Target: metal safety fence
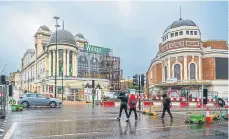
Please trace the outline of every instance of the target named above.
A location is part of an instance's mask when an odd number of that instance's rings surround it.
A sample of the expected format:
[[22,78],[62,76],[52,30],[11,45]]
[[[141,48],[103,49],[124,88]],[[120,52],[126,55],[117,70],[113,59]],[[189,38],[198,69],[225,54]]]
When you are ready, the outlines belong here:
[[0,119],[3,119],[5,116],[6,112],[8,109],[8,102],[9,98],[8,95],[9,97],[8,93],[9,95],[8,91],[9,93],[8,89],[8,85],[0,85]]

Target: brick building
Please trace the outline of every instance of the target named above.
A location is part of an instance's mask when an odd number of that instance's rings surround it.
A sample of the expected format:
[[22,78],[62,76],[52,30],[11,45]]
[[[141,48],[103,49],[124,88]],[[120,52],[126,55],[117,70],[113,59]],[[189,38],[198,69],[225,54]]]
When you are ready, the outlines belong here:
[[151,62],[149,66],[148,70],[146,74],[146,86],[148,95],[150,94],[158,96],[162,95],[162,93],[168,93],[170,97],[178,97],[185,93],[189,95],[189,97],[196,98],[201,97],[201,90],[202,86],[208,90],[208,96],[212,97],[217,94],[222,97],[226,97],[228,93],[228,46],[226,41],[221,40],[217,40],[201,41],[201,32],[199,28],[193,21],[189,20],[185,20],[180,18],[167,27],[162,36],[162,41],[159,45],[159,51],[155,57]]

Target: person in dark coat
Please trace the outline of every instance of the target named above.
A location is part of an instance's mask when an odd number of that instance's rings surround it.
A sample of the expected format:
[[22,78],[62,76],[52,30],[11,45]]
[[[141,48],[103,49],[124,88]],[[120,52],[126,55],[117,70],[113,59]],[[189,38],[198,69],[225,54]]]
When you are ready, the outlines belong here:
[[164,118],[165,112],[166,110],[168,112],[172,120],[173,118],[173,117],[170,111],[170,106],[171,100],[166,96],[168,95],[164,94],[162,95],[163,99],[163,112],[161,117],[159,118]]
[[138,118],[136,110],[137,100],[138,99],[136,99],[134,94],[131,94],[129,100],[128,101],[129,109],[130,107],[128,118],[126,121],[127,123],[129,121],[129,117],[130,117],[132,111],[134,111],[135,116],[135,120],[139,119]]
[[124,109],[126,116],[128,119],[127,107],[128,99],[125,95],[125,93],[120,93],[120,94],[117,98],[121,100],[121,102],[119,116],[117,119],[120,121],[121,116],[123,109]]

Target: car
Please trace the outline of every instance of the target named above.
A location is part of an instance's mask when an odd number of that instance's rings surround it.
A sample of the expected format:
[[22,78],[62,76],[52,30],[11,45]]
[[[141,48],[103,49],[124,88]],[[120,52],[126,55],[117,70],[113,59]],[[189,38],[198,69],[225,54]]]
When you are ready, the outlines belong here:
[[51,97],[42,94],[30,93],[25,93],[22,97],[21,95],[19,102],[18,100],[18,104],[21,104],[25,107],[23,108],[28,108],[30,106],[50,106],[52,108],[56,108],[54,107],[61,106],[62,104],[62,103],[59,99],[53,98],[49,98]]

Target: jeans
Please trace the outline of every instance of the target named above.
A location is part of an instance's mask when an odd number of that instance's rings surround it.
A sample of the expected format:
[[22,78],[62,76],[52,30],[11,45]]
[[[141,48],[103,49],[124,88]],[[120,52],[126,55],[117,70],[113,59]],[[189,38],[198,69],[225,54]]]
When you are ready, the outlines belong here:
[[119,119],[121,116],[123,108],[124,110],[127,118],[128,116],[127,109],[127,105],[121,105],[119,115]]
[[135,119],[138,119],[137,115],[136,108],[130,108],[128,118],[130,117],[132,111],[134,111],[135,117]]
[[163,112],[161,117],[164,117],[165,113],[166,110],[169,114],[172,119],[172,115],[170,111],[170,107],[169,106],[167,107],[163,107]]

